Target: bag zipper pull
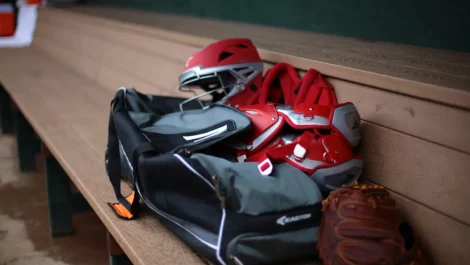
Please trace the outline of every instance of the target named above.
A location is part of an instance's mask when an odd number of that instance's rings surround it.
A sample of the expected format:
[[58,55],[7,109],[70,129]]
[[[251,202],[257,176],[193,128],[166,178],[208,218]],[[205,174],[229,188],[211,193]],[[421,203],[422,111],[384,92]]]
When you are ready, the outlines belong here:
[[174,151],[174,153],[178,154],[184,157],[190,157],[193,153],[194,152],[190,149],[186,148],[179,148]]
[[231,256],[231,258],[233,261],[235,265],[243,265],[243,263],[235,256]]
[[219,199],[221,202],[221,207],[224,208],[226,207],[225,195],[223,189],[222,189],[219,176],[215,175],[213,175],[212,178],[213,179],[216,193],[216,195]]

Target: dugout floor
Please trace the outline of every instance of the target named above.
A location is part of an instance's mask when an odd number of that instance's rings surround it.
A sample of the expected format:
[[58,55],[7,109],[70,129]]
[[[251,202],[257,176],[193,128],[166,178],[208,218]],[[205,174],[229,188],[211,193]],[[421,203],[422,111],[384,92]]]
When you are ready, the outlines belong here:
[[108,258],[106,246],[106,231],[104,226],[93,212],[79,213],[74,216],[74,225],[75,235],[51,239],[49,232],[45,177],[40,157],[38,157],[38,171],[31,173],[19,173],[16,154],[16,137],[1,135],[0,140],[0,265],[89,265],[93,264],[102,265],[108,264]]

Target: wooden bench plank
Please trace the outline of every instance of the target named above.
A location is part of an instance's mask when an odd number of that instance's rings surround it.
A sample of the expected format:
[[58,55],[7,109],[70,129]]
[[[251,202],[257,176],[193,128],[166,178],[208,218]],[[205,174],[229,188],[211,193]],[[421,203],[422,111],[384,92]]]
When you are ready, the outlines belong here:
[[376,124],[423,139],[463,152],[470,154],[470,141],[468,141],[468,131],[470,131],[470,112],[461,109],[453,108],[447,106],[394,93],[377,89],[370,87],[337,79],[326,78],[334,86],[339,102],[349,101],[353,102],[357,107],[362,119],[370,122]]
[[[470,198],[465,190],[470,187],[470,182],[461,177],[470,170],[469,155],[453,150],[371,124],[365,124],[365,135],[373,135],[364,137],[363,150],[366,155],[366,170],[364,176],[368,179],[379,183],[394,191],[465,223],[470,225],[470,212],[462,204]],[[364,119],[373,123],[386,124],[395,130],[402,129],[406,132],[412,132],[420,137],[424,136],[441,141],[448,140],[455,147],[459,145],[470,149],[470,142],[464,140],[468,137],[465,131],[470,130],[470,122],[461,122],[470,119],[470,112],[452,108],[433,103],[359,85],[335,79],[329,79],[337,90],[339,99],[351,101],[355,103]],[[98,82],[103,85],[114,85],[113,91],[122,84],[135,84],[134,81],[122,79],[124,75],[104,67],[100,71],[100,76],[106,76]],[[437,130],[435,124],[436,119],[440,121],[442,127],[455,128],[451,133],[445,133],[454,137],[444,137],[442,130]],[[60,47],[54,44],[59,42],[58,38],[54,41],[47,41],[41,38],[40,42],[47,42],[46,47],[50,48],[52,53],[65,47]],[[147,58],[142,57],[139,63],[150,67],[155,62],[150,54]],[[156,89],[147,86],[142,90],[147,93],[162,93]],[[90,44],[81,55],[86,58],[86,50],[96,46],[85,40],[83,44]],[[455,185],[458,181],[462,182],[457,189],[459,192],[448,192],[455,190]],[[441,184],[443,180],[450,178],[454,180]],[[436,199],[435,194],[447,194]],[[106,49],[104,42],[98,49]],[[177,95],[169,91],[165,91],[167,95]],[[176,80],[176,77],[168,76],[165,78]],[[436,154],[429,158],[428,153]],[[117,59],[121,53],[115,53]],[[75,38],[70,33],[69,38]],[[90,36],[80,36],[85,39]],[[427,150],[424,152],[414,150]],[[389,163],[393,160],[395,164]]]
[[[68,47],[80,54],[85,55],[100,64],[110,66],[118,71],[150,84],[157,85],[169,89],[174,89],[177,85],[179,72],[184,69],[184,64],[178,63],[173,60],[166,58],[151,56],[142,51],[131,49],[127,49],[121,45],[111,42],[106,42],[100,38],[90,38],[79,31],[70,30],[66,28],[52,27],[43,27],[39,32],[38,37],[58,44],[63,47]],[[151,66],[145,63],[150,60],[153,62]]]
[[[408,220],[417,233],[425,251],[432,260],[432,264],[437,264],[456,265],[467,264],[470,259],[470,252],[468,252],[468,236],[470,236],[470,226],[460,223],[426,207],[396,193],[391,192],[392,197],[396,200],[397,205],[404,215],[405,219]],[[374,182],[363,181],[367,183],[372,183]]]
[[[90,81],[94,81],[102,87],[111,91],[116,91],[117,87],[123,86],[126,87],[138,87],[140,91],[144,91],[147,93],[155,93],[164,94],[165,90],[155,85],[147,83],[138,79],[138,78],[121,73],[104,65],[102,65],[85,56],[83,56],[61,46],[59,46],[55,43],[41,38],[42,37],[35,37],[34,47],[35,47],[46,53],[60,62],[74,68],[80,68],[76,70],[86,77],[91,77]],[[90,71],[90,75],[83,73],[95,68],[96,72],[93,73]]]
[[[365,41],[352,38],[323,34],[311,33],[310,36],[319,38],[313,39],[305,38],[306,31],[302,31],[282,28],[276,28],[245,23],[234,23],[239,26],[235,31],[235,35],[243,34],[247,31],[260,33],[264,36],[282,39],[288,36],[296,40],[296,43],[314,45],[320,43],[327,43],[325,47],[339,47],[339,49],[355,50],[358,43],[365,49],[360,51],[379,51],[388,55],[389,54],[408,59],[421,59],[420,62],[410,62],[417,64],[416,67],[430,68],[430,65],[421,65],[422,59],[426,61],[444,62],[449,65],[462,66],[467,67],[470,62],[470,57],[468,55],[461,57],[465,53],[406,45],[398,45],[394,43],[373,41]],[[192,17],[160,14],[156,18],[154,12],[141,12],[141,11],[92,6],[69,6],[68,10],[80,12],[86,14],[96,15],[122,21],[125,16],[131,22],[144,25],[160,25],[171,23],[176,19],[193,22],[197,24],[203,24],[207,30],[212,30],[227,29],[226,25],[233,25],[233,23],[218,20],[217,24],[222,26],[210,27],[214,20]],[[181,28],[186,24],[179,23]],[[382,50],[384,46],[388,49],[386,51]],[[434,51],[440,51],[437,55]]]
[[[461,264],[470,259],[465,249],[465,241],[469,234],[468,218],[469,213],[462,204],[470,198],[465,194],[469,184],[464,177],[468,171],[468,155],[376,125],[364,122],[365,139],[362,151],[367,155],[365,177],[383,185],[398,193],[393,193],[406,214],[423,237],[426,247],[433,255],[437,264]],[[448,131],[457,128],[459,123],[467,129],[467,112],[437,104],[402,96],[388,92],[379,94],[380,90],[335,79],[330,79],[331,82],[344,82],[334,85],[342,90],[337,95],[346,99],[352,97],[362,113],[362,108],[366,108],[364,119],[371,122],[384,120],[396,131],[396,127],[411,131],[418,135],[423,130],[421,138],[428,139],[450,138]],[[91,130],[83,130],[79,124],[75,123],[69,126],[80,137],[92,146],[98,159],[101,155],[101,145],[106,139],[106,134],[98,134]],[[90,114],[67,113],[67,115],[79,115],[78,122],[87,127],[97,128],[103,123],[107,123],[106,115],[98,115],[95,120]],[[451,125],[443,136],[436,128],[434,120],[446,122]],[[102,80],[102,84],[114,82],[119,86],[115,80],[120,73],[109,69],[108,80]],[[404,123],[400,118],[403,114],[393,115],[399,110],[412,117],[410,105],[416,118],[407,118]],[[89,105],[100,106],[100,102],[86,97],[83,101],[95,103]],[[79,109],[81,105],[72,100],[65,103]],[[51,108],[59,111],[64,106],[55,102]],[[456,133],[461,141],[469,137],[462,133]],[[457,118],[449,119],[447,114],[457,114]],[[129,43],[115,43],[125,48]],[[84,85],[83,81],[77,81],[77,87]],[[449,140],[452,144],[457,145],[458,141]],[[377,109],[377,102],[383,104]],[[448,248],[442,248],[442,244],[446,244]],[[35,75],[43,73],[32,71]],[[423,119],[418,113],[425,115]],[[71,80],[70,75],[65,78]],[[21,91],[26,95],[28,91]]]
[[[105,8],[84,7],[68,9],[103,16],[124,22],[120,23],[128,28],[140,30],[158,27],[173,31],[171,35],[176,36],[175,31],[181,34],[192,34],[191,38],[178,37],[174,40],[184,39],[185,43],[192,43],[196,45],[204,45],[217,39],[242,35],[252,38],[259,47],[263,58],[269,61],[285,61],[294,64],[303,69],[313,67],[330,76],[401,93],[461,107],[470,109],[470,93],[468,74],[468,54],[446,52],[450,58],[462,56],[465,67],[461,67],[465,77],[434,72],[424,69],[415,69],[398,64],[379,62],[367,58],[356,58],[349,55],[345,57],[337,54],[337,50],[331,53],[314,46],[320,41],[331,47],[335,42],[328,39],[324,39],[323,35],[311,33],[293,33],[293,37],[288,33],[293,32],[274,28],[219,21],[215,23],[209,20],[177,16],[161,15],[140,11]],[[50,12],[60,16],[74,16],[87,20],[105,23],[106,19],[80,14],[49,9],[45,12]],[[341,41],[352,43],[348,46],[365,47],[372,44],[363,41],[340,38]],[[407,50],[405,45],[399,48],[406,54],[414,54],[414,49]],[[378,49],[385,57],[394,55],[387,55],[388,49]],[[302,39],[310,40],[307,44],[302,44]],[[422,48],[430,54],[432,50]],[[382,43],[374,43],[378,48]],[[142,25],[130,25],[129,22]],[[273,35],[281,39],[273,39]],[[448,58],[444,63],[452,61]]]
[[379,126],[365,122],[363,126],[363,141],[360,151],[365,156],[363,177],[367,179],[380,184],[394,191],[437,211],[450,216],[455,219],[468,225],[470,224],[470,208],[465,206],[470,199],[470,194],[466,191],[470,186],[470,178],[466,177],[470,171],[470,155],[459,152]]
[[[70,20],[70,19],[65,20],[59,17],[49,16],[45,14],[38,19],[36,34],[42,34],[41,32],[47,30],[50,25],[54,25],[58,29],[64,28],[70,31],[80,31],[88,38],[86,35],[90,35],[95,38],[106,40],[106,42],[121,43],[127,48],[131,48],[140,51],[145,52],[145,54],[154,55],[158,57],[170,58],[177,62],[183,63],[199,48],[194,45],[181,44],[173,41],[164,39],[158,34],[142,33],[137,31],[120,30],[113,24],[108,25],[88,23],[78,23],[74,19]],[[61,24],[57,24],[59,20]]]
[[[82,75],[88,79],[95,82],[99,75],[102,66],[97,62],[91,59],[87,56],[82,56],[75,52],[73,52],[73,46],[66,49],[54,43],[54,49],[48,46],[50,42],[44,40],[39,34],[34,36],[34,40],[33,47],[38,48],[46,53],[52,58],[56,59],[56,60],[76,69]],[[40,31],[39,27],[36,31]]]
[[[64,66],[52,62],[48,57],[32,52],[12,54],[18,61],[12,65],[0,65],[0,78],[7,87],[21,87],[19,94],[15,89],[11,91],[18,102],[19,107],[31,121],[32,125],[48,146],[86,198],[135,264],[147,264],[151,260],[163,264],[171,261],[171,264],[201,262],[186,247],[164,228],[150,215],[145,215],[138,221],[129,222],[118,220],[104,203],[115,199],[107,179],[102,162],[106,132],[107,119],[105,114],[96,115],[94,119],[89,116],[95,112],[108,113],[109,91],[98,88],[92,84],[84,85],[86,82],[78,74],[74,74]],[[461,261],[468,260],[469,253],[465,250],[465,243],[469,235],[469,226],[455,221],[427,207],[393,193],[416,229],[417,228],[436,261],[462,265]],[[41,61],[44,67],[35,68],[31,61]],[[12,72],[22,76],[22,79],[14,78]],[[448,248],[441,248],[444,241]],[[55,119],[45,118],[55,115]],[[76,97],[82,91],[82,97]],[[85,121],[84,127],[79,125]],[[84,146],[92,148],[78,148]],[[59,73],[61,78],[56,79]],[[134,247],[136,242],[139,247]]]
[[[73,68],[81,68],[76,70],[84,75],[84,76],[92,78],[91,81],[95,81],[102,87],[115,92],[117,87],[135,87],[140,91],[147,93],[186,97],[191,94],[178,91],[176,86],[171,88],[165,87],[160,84],[156,81],[149,82],[130,73],[126,73],[106,65],[100,64],[85,55],[78,54],[72,50],[58,45],[57,42],[47,40],[41,37],[36,37],[34,46],[60,61],[61,62],[68,65]],[[164,76],[160,79],[154,79],[157,80],[167,80],[170,82],[176,82],[173,80],[177,80],[177,74],[172,78],[168,76]],[[97,69],[97,71],[94,75],[88,74],[90,69]]]
[[[194,29],[186,28],[187,23],[196,25],[200,27],[201,35],[211,38],[226,38],[221,35],[229,31],[233,35],[255,35],[259,38],[263,38],[277,44],[284,44],[288,40],[294,40],[295,43],[289,43],[286,47],[299,46],[307,46],[317,49],[330,49],[334,52],[345,52],[349,54],[359,54],[359,58],[367,58],[376,61],[382,61],[386,59],[387,63],[396,63],[400,66],[404,64],[415,69],[421,69],[440,73],[444,71],[448,75],[467,78],[470,70],[470,56],[465,53],[420,47],[384,42],[369,42],[345,37],[323,34],[309,33],[297,30],[269,27],[244,23],[232,23],[225,21],[217,21],[217,23],[207,19],[183,16],[159,14],[148,12],[110,8],[100,8],[88,6],[68,9],[69,10],[91,15],[108,18],[120,21],[127,21],[137,24],[148,26],[156,26],[162,28],[170,28],[175,31],[186,33],[194,33]],[[166,27],[171,24],[177,24],[170,27]]]
[[[31,122],[32,126],[41,136],[51,152],[61,164],[72,180],[128,255],[134,264],[203,264],[205,263],[174,235],[158,222],[156,218],[148,211],[144,212],[136,221],[125,221],[117,218],[105,202],[115,201],[114,194],[104,169],[104,153],[107,136],[107,126],[109,107],[109,102],[112,98],[110,92],[87,81],[64,65],[59,64],[37,52],[31,51],[12,54],[18,62],[11,67],[0,66],[0,79],[9,87],[23,87],[22,91],[29,92],[16,94],[14,89],[11,91],[20,109]],[[41,62],[43,66],[39,69],[35,69],[31,62]],[[52,122],[43,122],[49,120],[42,117],[56,117]],[[302,264],[319,265],[313,262],[303,262]],[[21,75],[21,79],[14,78],[12,74]]]
[[[104,169],[104,154],[107,120],[99,120],[99,126],[94,128],[81,128],[81,130],[93,130],[93,134],[102,136],[99,140],[102,150],[101,155],[88,143],[72,125],[89,118],[86,109],[93,108],[89,100],[71,95],[61,95],[61,90],[67,87],[66,91],[81,91],[99,97],[107,92],[102,89],[98,89],[91,83],[86,86],[71,86],[72,81],[58,84],[54,76],[60,73],[66,78],[82,79],[77,75],[73,75],[58,64],[54,67],[55,63],[48,58],[33,52],[23,52],[14,58],[23,62],[18,68],[0,66],[0,78],[7,88],[15,88],[9,91],[15,99],[19,108],[23,112],[37,132],[66,171],[72,180],[135,264],[204,264],[201,260],[152,216],[145,214],[137,221],[124,221],[117,219],[105,202],[115,201],[112,189]],[[38,83],[37,76],[33,75],[34,69],[29,69],[31,61],[42,62],[44,66],[38,70],[41,76],[48,76],[43,81],[50,81]],[[102,105],[98,106],[103,111],[108,111],[110,97],[101,98]],[[74,101],[81,106],[81,111],[77,112],[67,105]],[[43,123],[45,116],[56,116],[55,123]],[[22,87],[31,93],[16,93],[16,87]],[[63,105],[49,103],[62,101]],[[31,96],[35,99],[28,101]],[[23,79],[16,79],[20,75]]]
[[[405,96],[374,88],[333,78],[328,79],[334,86],[340,101],[350,101],[356,104],[364,120],[425,139],[461,151],[470,153],[470,141],[466,141],[470,127],[470,112],[427,101]],[[133,34],[117,28],[93,26],[69,19],[65,21],[55,17],[44,16],[41,25],[49,30],[42,28],[37,30],[53,32],[49,35],[56,35],[54,43],[66,47],[73,47],[74,51],[80,52],[81,56],[88,57],[87,50],[94,49],[106,50],[108,46],[116,46],[120,44],[123,48],[118,52],[108,55],[112,58],[120,58],[122,53],[135,54],[135,50],[140,50],[141,56],[136,57],[130,56],[136,60],[129,60],[129,72],[138,69],[149,69],[134,71],[135,82],[143,81],[167,83],[166,88],[170,94],[177,93],[176,86],[177,75],[181,72],[188,53],[195,52],[197,47],[186,47],[179,58],[182,66],[174,65],[173,61],[168,62],[155,54],[163,50],[172,55],[173,60],[182,45],[169,49],[171,42],[157,39],[156,37]],[[167,65],[171,66],[171,71],[157,79],[153,73],[157,68],[157,64],[161,70]],[[119,40],[133,40],[132,36],[136,36],[141,41],[134,41],[134,48],[124,44]],[[440,122],[441,128],[449,128],[445,131],[436,129],[436,121]],[[78,27],[82,27],[80,36],[72,34]],[[98,37],[102,42],[98,46],[93,40]],[[83,45],[78,49],[74,44],[81,41]],[[148,44],[152,44],[153,52],[150,52]],[[102,61],[109,66],[117,64]],[[68,39],[67,43],[63,43],[59,39]],[[66,34],[68,38],[61,38],[61,34]],[[188,94],[181,93],[177,95],[188,96]],[[147,89],[143,86],[144,91],[153,91]],[[56,27],[57,23],[62,27]],[[272,64],[266,64],[268,68]],[[101,35],[108,35],[102,38]],[[144,57],[143,52],[147,53]]]

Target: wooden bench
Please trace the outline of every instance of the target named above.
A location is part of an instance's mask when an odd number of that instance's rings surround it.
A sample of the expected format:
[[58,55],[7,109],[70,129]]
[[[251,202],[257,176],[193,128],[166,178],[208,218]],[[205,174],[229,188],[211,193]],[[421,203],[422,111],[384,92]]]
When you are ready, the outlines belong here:
[[[216,23],[201,19],[106,8],[81,7],[65,9],[46,8],[41,10],[33,48],[1,50],[0,80],[20,112],[16,116],[19,121],[24,114],[23,127],[31,125],[31,129],[17,136],[34,144],[32,129],[40,136],[53,169],[47,178],[54,181],[53,174],[63,180],[69,177],[134,264],[203,264],[202,260],[150,215],[146,214],[138,220],[128,222],[117,219],[105,203],[115,199],[104,169],[104,151],[106,146],[109,103],[117,88],[122,86],[133,87],[145,93],[185,96],[177,91],[177,80],[187,58],[200,47],[218,39],[239,36],[249,37],[255,42],[267,67],[278,61],[290,62],[302,72],[309,68],[315,68],[323,73],[334,86],[340,101],[351,101],[357,106],[363,119],[363,140],[360,151],[365,157],[365,170],[362,181],[380,184],[388,188],[409,220],[419,233],[425,248],[436,264],[464,264],[470,260],[466,244],[470,235],[470,208],[465,206],[470,197],[470,140],[470,55],[459,53],[322,35],[289,30],[225,22]],[[4,103],[6,97],[2,93],[2,122],[11,116]],[[67,206],[71,202],[61,199],[57,209]],[[25,164],[29,155],[20,156]],[[57,191],[56,198],[66,198]],[[7,123],[3,130],[13,127]]]

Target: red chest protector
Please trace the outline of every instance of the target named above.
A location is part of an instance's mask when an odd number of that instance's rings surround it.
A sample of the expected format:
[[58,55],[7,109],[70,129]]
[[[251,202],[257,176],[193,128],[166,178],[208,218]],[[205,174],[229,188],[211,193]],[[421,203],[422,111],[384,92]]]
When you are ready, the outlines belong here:
[[245,141],[233,145],[239,161],[258,162],[258,168],[263,175],[270,175],[273,169],[272,163],[288,163],[309,175],[318,185],[323,190],[335,190],[343,184],[352,183],[357,180],[362,172],[362,157],[354,155],[352,148],[358,145],[361,138],[360,127],[360,116],[355,106],[351,103],[338,104],[333,88],[316,69],[309,69],[303,77],[299,78],[296,70],[292,65],[285,63],[278,63],[268,70],[265,76],[255,105],[248,104],[237,107],[251,118],[254,128],[250,137]]
[[239,143],[233,146],[236,150],[239,161],[253,162],[257,161],[260,172],[265,175],[270,175],[273,169],[272,163],[281,162],[286,162],[305,172],[324,190],[333,190],[339,188],[342,184],[351,183],[357,180],[362,171],[362,157],[354,155],[352,148],[358,145],[361,138],[360,127],[360,116],[352,102],[331,106],[304,103],[292,106],[267,104],[238,107],[238,108],[251,118],[254,128],[250,138],[243,143]]

